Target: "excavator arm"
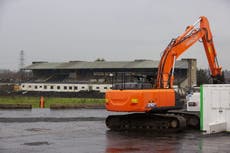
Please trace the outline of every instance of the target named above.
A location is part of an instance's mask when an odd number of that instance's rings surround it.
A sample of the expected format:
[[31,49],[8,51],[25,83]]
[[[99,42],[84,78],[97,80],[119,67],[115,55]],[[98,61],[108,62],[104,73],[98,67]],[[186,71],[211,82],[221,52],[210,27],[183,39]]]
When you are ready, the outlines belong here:
[[[156,84],[156,88],[160,89],[161,88],[172,88],[173,83],[174,79],[174,70],[175,60],[190,47],[199,40],[202,39],[203,44],[208,61],[212,77],[215,77],[222,74],[221,69],[222,69],[219,65],[217,60],[217,56],[213,42],[213,38],[212,35],[207,18],[203,16],[201,16],[197,22],[195,24],[188,26],[185,32],[177,38],[172,40],[166,48],[162,56],[158,67],[158,71]],[[200,22],[200,26],[197,30],[196,26]]]

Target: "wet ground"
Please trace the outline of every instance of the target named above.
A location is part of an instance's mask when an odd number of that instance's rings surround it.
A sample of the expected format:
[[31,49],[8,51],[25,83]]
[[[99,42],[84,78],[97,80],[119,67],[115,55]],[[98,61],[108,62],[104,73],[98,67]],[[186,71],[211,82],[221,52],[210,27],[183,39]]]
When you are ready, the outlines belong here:
[[[149,153],[154,152],[167,153],[204,152],[211,153],[230,152],[230,134],[226,133],[211,135],[204,135],[198,131],[189,130],[179,133],[159,133],[127,132],[114,132],[110,131],[105,127],[104,120],[105,117],[110,114],[104,110],[100,109],[93,110],[88,109],[76,110],[65,110],[51,111],[48,109],[34,109],[31,111],[0,111],[0,118],[2,119],[0,122],[0,153]],[[39,118],[48,118],[51,120],[40,121]],[[52,120],[53,118],[60,119],[60,121]],[[77,120],[64,120],[69,118],[75,119]],[[7,119],[11,119],[11,122],[7,122]],[[32,122],[27,121],[32,118]]]

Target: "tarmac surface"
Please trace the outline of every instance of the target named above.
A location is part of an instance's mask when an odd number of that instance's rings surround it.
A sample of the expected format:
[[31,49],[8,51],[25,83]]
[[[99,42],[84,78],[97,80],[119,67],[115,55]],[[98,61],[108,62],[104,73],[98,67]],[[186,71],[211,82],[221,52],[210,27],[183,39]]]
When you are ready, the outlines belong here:
[[132,132],[119,132],[109,131],[104,124],[104,120],[107,115],[112,114],[102,109],[62,110],[34,109],[30,111],[26,110],[14,111],[0,110],[0,153],[153,153],[157,152],[162,153],[191,153],[195,152],[210,153],[230,153],[230,133],[224,133],[209,135],[203,135],[200,131],[188,130],[178,133],[154,133]]

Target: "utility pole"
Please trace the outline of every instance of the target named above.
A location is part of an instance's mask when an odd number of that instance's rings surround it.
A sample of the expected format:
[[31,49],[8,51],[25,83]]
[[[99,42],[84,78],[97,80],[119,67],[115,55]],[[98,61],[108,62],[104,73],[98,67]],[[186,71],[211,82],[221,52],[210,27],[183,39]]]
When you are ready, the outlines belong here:
[[24,74],[22,69],[24,68],[24,60],[25,62],[24,54],[24,50],[21,50],[20,53],[20,57],[19,61],[20,59],[19,68],[19,78],[20,78],[19,80],[21,83],[24,78]]
[[24,50],[21,50],[20,53],[20,60],[19,71],[21,71],[21,70],[24,66],[24,60],[25,62],[24,54]]

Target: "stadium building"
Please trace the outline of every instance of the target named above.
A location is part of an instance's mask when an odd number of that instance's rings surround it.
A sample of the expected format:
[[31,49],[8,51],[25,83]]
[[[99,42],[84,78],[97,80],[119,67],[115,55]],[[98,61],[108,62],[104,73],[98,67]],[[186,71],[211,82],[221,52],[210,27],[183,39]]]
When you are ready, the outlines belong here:
[[[96,61],[92,62],[84,61],[74,61],[58,63],[40,62],[34,62],[30,65],[23,69],[32,71],[33,77],[34,78],[30,80],[21,84],[21,88],[23,91],[44,92],[71,92],[75,93],[83,91],[95,91],[103,93],[108,89],[113,88],[152,88],[154,83],[155,83],[159,61],[147,60],[136,60],[132,61]],[[174,84],[183,88],[189,88],[196,85],[196,59],[184,59],[176,61],[175,66],[175,79]]]

